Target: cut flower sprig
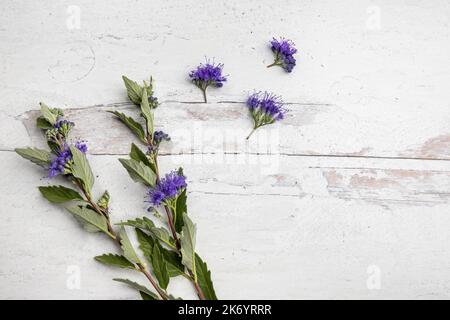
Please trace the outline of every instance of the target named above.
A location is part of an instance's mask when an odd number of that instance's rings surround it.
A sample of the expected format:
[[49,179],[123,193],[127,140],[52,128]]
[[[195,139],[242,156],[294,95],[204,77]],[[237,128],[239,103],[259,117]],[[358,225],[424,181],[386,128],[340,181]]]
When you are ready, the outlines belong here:
[[157,293],[157,295],[145,287],[127,279],[113,279],[127,284],[138,290],[143,299],[173,299],[154,277],[144,262],[140,259],[132,245],[123,226],[119,231],[115,230],[111,223],[109,210],[110,196],[106,189],[102,195],[96,202],[93,197],[92,192],[94,184],[94,176],[86,156],[87,144],[81,140],[74,143],[69,142],[69,134],[75,124],[63,118],[63,111],[56,108],[50,108],[41,102],[41,116],[37,118],[37,126],[44,131],[50,151],[34,148],[19,148],[15,150],[19,155],[48,170],[48,175],[50,179],[60,175],[72,182],[77,189],[70,188],[60,185],[40,186],[39,191],[51,203],[63,205],[84,227],[88,232],[103,232],[121,247],[122,254],[105,254],[94,258],[98,261],[108,265],[136,270],[145,275]]
[[270,43],[272,52],[274,53],[275,59],[273,63],[267,66],[269,68],[273,66],[279,66],[283,68],[286,72],[291,73],[296,64],[296,60],[294,56],[297,52],[294,43],[290,40],[282,38],[279,39],[273,38]]
[[[173,171],[161,177],[158,162],[159,148],[161,143],[170,140],[169,135],[160,130],[155,130],[153,112],[158,103],[151,105],[149,101],[158,101],[153,96],[152,82],[146,90],[134,81],[124,76],[123,78],[129,97],[141,96],[139,107],[140,119],[135,119],[117,111],[110,111],[128,127],[146,147],[145,151],[141,150],[136,144],[131,143],[130,159],[118,159],[134,181],[143,184],[147,190],[145,200],[149,204],[148,211],[158,212],[156,216],[161,217],[159,210],[163,210],[167,218],[161,227],[157,227],[152,220],[146,217],[126,221],[120,224],[135,227],[140,245],[149,261],[154,267],[156,276],[161,287],[166,289],[172,277],[182,276],[191,281],[199,298],[211,300],[217,299],[211,278],[211,274],[206,264],[195,251],[196,227],[187,214],[187,180],[181,168]],[[147,96],[150,91],[152,96]]]
[[207,103],[207,98],[206,91],[209,86],[214,86],[218,88],[222,87],[223,83],[227,81],[227,77],[222,74],[224,65],[220,63],[211,62],[209,59],[206,59],[206,63],[204,64],[201,63],[197,68],[189,73],[190,80],[201,90],[203,94],[204,102]]
[[281,97],[269,92],[265,91],[266,92],[255,92],[249,96],[246,103],[251,115],[253,119],[254,125],[252,130],[246,139],[248,140],[255,131],[259,128],[263,126],[271,124],[284,118],[288,110],[284,108],[284,104]]

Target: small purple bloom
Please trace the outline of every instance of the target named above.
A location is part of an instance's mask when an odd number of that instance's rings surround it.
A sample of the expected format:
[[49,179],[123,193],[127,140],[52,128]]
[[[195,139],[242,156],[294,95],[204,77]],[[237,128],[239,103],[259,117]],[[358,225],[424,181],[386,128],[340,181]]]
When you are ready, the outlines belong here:
[[275,121],[284,119],[285,115],[287,111],[283,106],[284,104],[280,96],[277,96],[272,93],[264,92],[256,92],[248,97],[247,101],[247,105],[252,116],[254,121],[254,127],[252,131],[247,138],[248,140],[256,129],[262,126],[274,123]]
[[162,131],[155,131],[153,135],[152,145],[149,145],[148,150],[150,153],[156,152],[159,148],[160,143],[163,141],[170,141],[170,136],[166,133]]
[[228,81],[227,80],[226,76],[222,75],[223,68],[224,64],[216,64],[207,60],[205,64],[201,64],[194,70],[189,73],[189,76],[191,80],[196,86],[202,90],[204,98],[205,103],[207,102],[206,93],[206,89],[211,85],[218,87],[222,87],[224,82]]
[[[73,156],[69,146],[66,144],[63,149],[52,161],[49,170],[49,177],[52,178],[60,174],[64,174],[67,167],[68,163],[72,160]],[[76,148],[78,148],[81,152],[86,153],[87,151],[87,146],[84,142],[78,141],[75,144]]]
[[268,66],[269,67],[276,66],[274,65],[280,66],[288,72],[290,73],[296,65],[296,60],[293,55],[297,53],[297,49],[295,47],[294,43],[290,40],[282,38],[278,39],[273,38],[271,42],[271,48],[275,56],[275,62]]
[[72,122],[64,119],[60,119],[54,124],[54,128],[59,129],[61,129],[66,126],[69,127],[73,127],[75,124]]
[[168,174],[157,183],[155,187],[151,188],[149,192],[150,203],[154,206],[158,206],[165,202],[175,199],[187,186],[186,178],[183,174],[178,171],[174,170]]

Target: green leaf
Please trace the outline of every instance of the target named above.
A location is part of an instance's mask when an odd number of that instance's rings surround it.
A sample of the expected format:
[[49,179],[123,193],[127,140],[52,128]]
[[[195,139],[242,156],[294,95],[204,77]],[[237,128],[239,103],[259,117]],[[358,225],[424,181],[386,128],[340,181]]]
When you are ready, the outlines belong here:
[[139,162],[142,162],[147,166],[153,169],[153,167],[149,160],[147,156],[144,152],[140,150],[140,148],[133,143],[132,142],[131,150],[129,154],[131,158]]
[[146,185],[151,187],[155,185],[156,181],[156,174],[148,167],[143,163],[139,161],[132,159],[118,159],[128,172],[131,178],[136,182],[140,182]]
[[164,248],[149,235],[136,227],[136,232],[138,240],[140,244],[140,248],[144,254],[145,257],[151,264],[153,260],[152,256],[154,252],[153,250],[154,246],[158,246],[159,250],[162,254],[167,265],[167,270],[170,277],[175,277],[184,274],[184,267],[179,256],[175,251],[171,251]]
[[50,165],[51,161],[50,159],[51,157],[51,153],[45,150],[34,148],[17,148],[16,147],[15,152],[24,158],[42,167],[46,168]]
[[53,127],[50,122],[49,122],[43,117],[41,116],[36,119],[36,126],[41,129],[45,129],[43,130],[49,129]]
[[127,260],[124,256],[110,253],[111,254],[105,254],[100,256],[96,256],[95,259],[96,260],[104,264],[118,267],[123,268],[125,268],[136,269],[136,268],[133,263]]
[[180,241],[181,247],[182,261],[183,265],[193,272],[196,282],[196,276],[195,253],[196,231],[196,227],[187,215],[183,215],[183,219],[184,223],[181,234]]
[[109,205],[110,197],[109,193],[106,189],[105,191],[98,201],[97,200],[97,204],[100,208],[107,209]]
[[150,107],[148,99],[147,90],[142,90],[142,97],[140,105],[142,114],[146,120],[147,126],[147,130],[149,133],[153,133],[154,128],[153,127],[153,114]]
[[183,216],[188,213],[187,212],[187,203],[186,205],[187,199],[187,192],[185,188],[177,198],[176,203],[176,208],[174,218],[174,223],[176,231],[179,233],[181,232],[183,225]]
[[73,158],[72,175],[76,178],[81,180],[88,194],[90,194],[95,180],[90,166],[85,154],[78,149],[74,146],[71,146],[70,148]]
[[127,94],[129,98],[134,104],[139,106],[141,102],[142,93],[143,89],[138,83],[130,79],[123,75],[122,78],[124,82],[125,86],[127,90]]
[[171,251],[164,248],[160,246],[160,250],[162,253],[167,264],[167,269],[170,277],[175,277],[181,275],[183,275],[185,272],[183,264],[182,264],[180,256],[174,251]]
[[[84,224],[87,224],[109,235],[111,235],[108,230],[107,221],[105,217],[90,209],[84,206],[73,206],[66,209],[71,213],[80,221]],[[92,228],[88,230],[92,232]]]
[[142,125],[132,118],[125,115],[125,114],[115,111],[108,111],[116,116],[145,144],[147,143],[146,135]]
[[139,243],[139,247],[142,251],[143,252],[146,259],[151,263],[152,259],[153,248],[155,244],[155,240],[140,229],[136,228],[135,230],[137,235],[137,238]]
[[173,238],[170,235],[168,231],[164,228],[152,227],[154,228],[150,228],[149,232],[156,238],[167,245],[172,248],[176,248],[175,242]]
[[41,102],[41,104],[40,102],[42,116],[52,125],[53,125],[56,123],[57,119],[57,114],[53,113],[50,109],[46,104]]
[[44,197],[48,200],[53,203],[62,203],[74,200],[83,200],[82,196],[75,190],[60,185],[58,186],[41,186],[40,185],[39,190]]
[[139,258],[136,253],[129,239],[124,227],[122,226],[119,233],[121,246],[124,253],[125,258],[131,262],[136,263],[141,263]]
[[145,217],[142,219],[138,218],[135,220],[129,220],[125,222],[118,223],[117,225],[124,225],[131,226],[147,231],[155,238],[172,248],[176,248],[174,239],[170,235],[168,231],[164,228],[160,227],[155,227],[154,222]]
[[[158,296],[154,293],[144,286],[130,280],[126,279],[115,278],[112,280],[126,284],[135,289],[139,291],[141,295],[144,300],[159,300]],[[145,299],[143,295],[143,293],[145,295]]]
[[142,300],[158,300],[154,298],[156,297],[147,294],[141,291],[139,291],[139,292],[141,296]]
[[152,220],[151,220],[146,217],[141,218],[138,218],[134,220],[129,220],[125,222],[121,222],[116,224],[116,225],[129,226],[146,230],[149,230],[155,226]]
[[166,262],[163,255],[160,250],[158,245],[154,245],[153,248],[152,257],[152,261],[153,271],[158,281],[161,288],[166,289],[169,283],[170,278],[169,275]]
[[196,271],[197,279],[198,283],[204,294],[207,300],[217,300],[217,298],[213,285],[211,278],[211,274],[210,270],[208,270],[207,264],[204,262],[202,260],[198,254],[195,254],[196,264]]

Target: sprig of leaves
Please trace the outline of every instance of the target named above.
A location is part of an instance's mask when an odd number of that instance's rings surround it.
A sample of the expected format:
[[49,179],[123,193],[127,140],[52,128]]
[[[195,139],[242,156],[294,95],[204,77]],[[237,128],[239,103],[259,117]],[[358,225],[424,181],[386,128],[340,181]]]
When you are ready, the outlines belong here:
[[[135,227],[140,247],[148,262],[152,265],[154,273],[161,287],[165,289],[168,285],[171,277],[181,275],[193,282],[198,294],[201,299],[217,299],[211,278],[211,273],[195,251],[196,227],[187,214],[187,192],[185,188],[177,197],[168,203],[164,203],[162,208],[166,213],[168,219],[165,226],[157,227],[153,221],[146,217],[126,221],[119,224]],[[153,140],[154,134],[154,119],[153,108],[150,102],[155,100],[144,87],[140,86],[135,82],[123,76],[129,99],[136,105],[140,107],[141,122],[116,111],[111,111],[128,127],[134,132],[141,142],[147,145],[149,152],[145,153],[135,144],[131,144],[130,159],[119,159],[133,181],[141,183],[148,188],[154,188],[159,182],[159,172],[157,158],[157,152],[151,152],[154,148]]]

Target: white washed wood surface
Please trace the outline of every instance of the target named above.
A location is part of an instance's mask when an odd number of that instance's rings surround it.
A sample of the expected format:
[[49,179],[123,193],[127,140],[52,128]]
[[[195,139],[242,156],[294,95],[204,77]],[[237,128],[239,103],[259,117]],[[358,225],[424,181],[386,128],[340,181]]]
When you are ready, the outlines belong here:
[[[211,268],[219,298],[325,298],[329,299],[350,298],[448,298],[450,294],[450,78],[450,1],[220,1],[80,1],[80,30],[67,27],[69,1],[39,1],[0,2],[0,151],[0,229],[0,298],[137,299],[136,292],[110,280],[116,276],[140,279],[135,274],[98,265],[91,257],[115,249],[105,238],[84,233],[69,215],[41,198],[35,186],[49,183],[43,171],[12,153],[14,147],[42,146],[43,140],[34,125],[39,100],[66,109],[67,114],[77,125],[73,137],[86,139],[90,147],[89,157],[97,177],[96,193],[108,188],[113,198],[113,217],[120,220],[145,214],[144,189],[130,180],[117,159],[127,153],[133,137],[107,110],[118,110],[136,116],[136,109],[128,103],[120,77],[123,73],[134,79],[156,78],[156,93],[162,103],[156,113],[157,125],[172,135],[172,142],[163,147],[162,168],[168,171],[182,164],[189,179],[189,210],[198,226],[198,248]],[[244,138],[252,126],[243,102],[250,91],[270,89],[289,102],[290,116],[282,123],[259,130],[248,144]],[[209,90],[210,104],[199,104],[201,93],[187,81],[187,73],[208,55],[223,63],[230,80],[223,88]],[[265,69],[273,57],[266,43],[275,34],[292,38],[300,49],[297,68],[289,75],[278,69]],[[71,265],[81,270],[81,289],[70,290],[66,285]],[[181,280],[171,283],[172,292],[193,298],[191,287]],[[366,282],[374,279],[373,269],[380,272],[380,289],[374,289]]]

